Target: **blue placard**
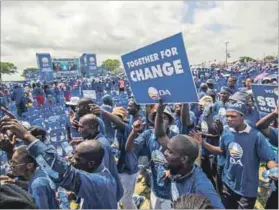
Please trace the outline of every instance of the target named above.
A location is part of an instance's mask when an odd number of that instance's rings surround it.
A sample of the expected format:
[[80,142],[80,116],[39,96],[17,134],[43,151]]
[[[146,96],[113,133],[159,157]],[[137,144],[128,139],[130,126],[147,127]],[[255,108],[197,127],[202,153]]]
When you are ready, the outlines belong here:
[[51,58],[51,57],[49,53],[38,53],[36,54],[38,66],[40,74],[40,80],[43,81],[52,81],[54,80],[53,69]]
[[259,111],[267,113],[271,113],[275,108],[278,103],[278,87],[274,85],[252,85],[252,89],[255,101]]
[[157,103],[157,100],[161,97],[164,103],[198,102],[198,98],[196,89],[190,69],[188,60],[183,40],[182,33],[177,34],[137,50],[121,56],[125,71],[127,76],[137,104],[152,104]]
[[97,69],[97,65],[96,56],[95,54],[86,54],[87,58],[86,61],[87,59],[87,64],[89,72],[92,71],[96,70]]

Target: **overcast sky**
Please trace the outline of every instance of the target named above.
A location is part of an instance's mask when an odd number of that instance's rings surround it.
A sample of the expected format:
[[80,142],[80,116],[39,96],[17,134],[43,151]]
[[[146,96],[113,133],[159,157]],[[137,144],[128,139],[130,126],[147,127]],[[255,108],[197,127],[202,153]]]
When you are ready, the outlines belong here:
[[[21,70],[28,67],[37,67],[35,53],[40,52],[48,52],[54,57],[79,57],[84,52],[96,53],[98,65],[108,58],[115,58],[121,60],[120,56],[126,53],[182,31],[190,64],[196,64],[210,60],[225,61],[225,41],[229,41],[228,48],[231,55],[231,60],[235,60],[242,56],[250,56],[256,58],[261,58],[265,55],[278,55],[278,2],[257,1],[231,2],[173,1],[158,1],[150,2],[146,1],[132,2],[117,1],[103,2],[94,1],[90,2],[74,1],[64,2],[60,1],[42,2],[11,2],[3,1],[1,5],[1,61],[13,62]],[[4,79],[11,79],[11,76],[5,76]]]

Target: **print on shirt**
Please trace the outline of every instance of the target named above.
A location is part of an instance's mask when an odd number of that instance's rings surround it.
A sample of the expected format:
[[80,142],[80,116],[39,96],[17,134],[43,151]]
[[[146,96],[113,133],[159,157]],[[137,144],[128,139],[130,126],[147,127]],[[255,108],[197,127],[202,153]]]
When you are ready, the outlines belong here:
[[235,142],[233,142],[229,144],[230,160],[231,163],[234,164],[238,164],[242,166],[243,166],[242,161],[241,163],[241,158],[243,155],[243,150],[241,146],[237,143]]
[[157,172],[157,179],[156,179],[158,186],[164,186],[164,181],[163,176],[164,178],[165,169],[164,165],[166,162],[166,160],[163,154],[160,150],[154,150],[153,152],[152,150],[151,158],[154,164],[154,167]]

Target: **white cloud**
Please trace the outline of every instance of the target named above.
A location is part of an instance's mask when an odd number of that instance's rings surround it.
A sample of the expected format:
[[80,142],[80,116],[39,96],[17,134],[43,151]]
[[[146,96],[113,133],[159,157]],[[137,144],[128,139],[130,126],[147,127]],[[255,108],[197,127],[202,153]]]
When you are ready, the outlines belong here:
[[[116,1],[106,2],[72,2],[59,2],[55,1],[47,2],[11,2],[3,1],[1,11],[1,60],[13,62],[21,70],[27,67],[37,66],[35,56],[36,52],[48,52],[55,57],[64,57],[79,56],[84,52],[96,53],[99,64],[107,58],[115,58],[120,59],[121,55],[128,52],[178,32],[183,31],[185,42],[190,63],[194,64],[215,59],[224,61],[225,53],[225,41],[229,41],[228,49],[231,53],[232,59],[236,59],[240,56],[247,55],[257,58],[267,54],[278,53],[278,2],[247,2],[199,2],[194,11],[192,24],[186,23],[183,19],[186,13],[193,8],[187,8],[187,3],[178,1],[170,2],[147,1],[133,2]],[[211,30],[215,27],[220,30]]]

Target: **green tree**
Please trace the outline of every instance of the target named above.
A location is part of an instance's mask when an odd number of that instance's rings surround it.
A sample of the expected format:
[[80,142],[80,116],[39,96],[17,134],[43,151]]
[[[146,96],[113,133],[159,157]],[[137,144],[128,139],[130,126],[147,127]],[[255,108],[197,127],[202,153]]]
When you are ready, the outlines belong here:
[[32,67],[34,68],[28,68],[24,69],[22,75],[20,76],[25,77],[26,73],[26,72],[31,71],[36,71],[40,70],[36,67]]
[[275,56],[269,55],[267,57],[266,55],[264,59],[267,60],[274,60],[275,58]]
[[17,68],[13,63],[7,62],[0,62],[0,81],[2,81],[2,74],[9,74],[9,75],[17,72]]
[[104,68],[111,72],[112,72],[119,68],[121,63],[120,62],[118,59],[108,59],[104,61],[103,60],[102,67]]
[[255,61],[256,60],[252,58],[247,56],[242,56],[244,57],[240,57],[239,60],[241,62],[247,61],[247,62],[251,61]]

